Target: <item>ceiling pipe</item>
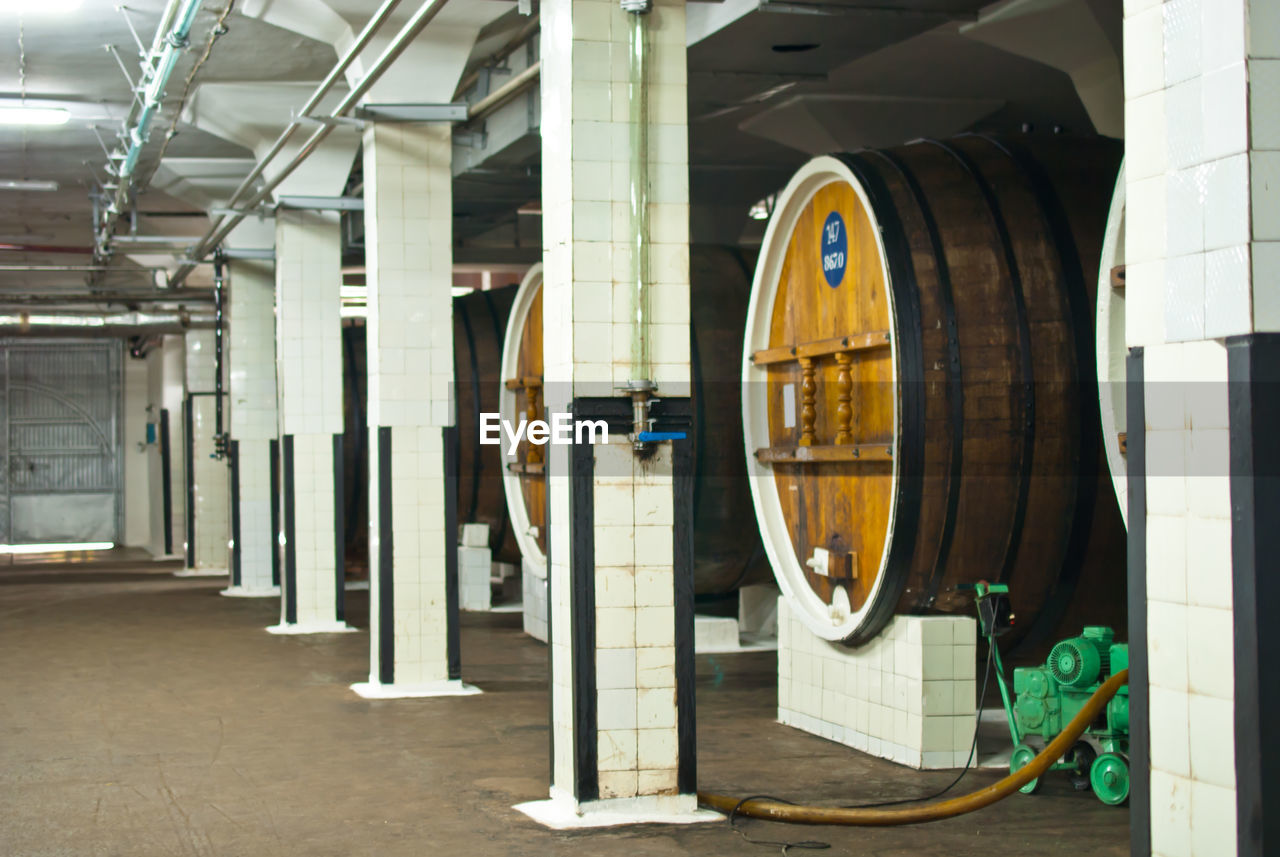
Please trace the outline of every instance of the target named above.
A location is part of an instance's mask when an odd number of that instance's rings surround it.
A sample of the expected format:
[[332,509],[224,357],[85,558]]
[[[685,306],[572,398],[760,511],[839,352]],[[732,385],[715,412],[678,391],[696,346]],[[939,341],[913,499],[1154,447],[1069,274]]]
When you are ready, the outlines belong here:
[[192,329],[205,329],[214,327],[214,317],[207,313],[194,314],[185,312],[155,313],[130,312],[124,313],[28,313],[0,314],[0,332],[7,334],[53,336],[104,336],[115,337],[167,333],[180,333]]
[[78,246],[54,245],[0,243],[0,252],[34,253],[76,255],[89,255],[94,252],[94,248],[90,246]]
[[537,82],[540,75],[540,60],[515,75],[512,79],[471,105],[468,112],[468,121],[478,121],[490,115]]
[[164,303],[169,304],[190,303],[205,304],[213,301],[212,289],[189,288],[172,290],[139,292],[119,291],[53,293],[12,295],[0,298],[0,308],[52,306],[100,306],[119,305],[128,306],[152,303]]
[[[300,123],[300,117],[292,121],[276,145],[260,161],[229,202],[227,207],[237,207],[233,213],[222,215],[191,251],[191,256],[178,267],[170,281],[171,285],[180,285],[195,267],[226,238],[232,230],[244,220],[248,212],[270,197],[271,193],[309,157],[336,126],[337,122],[349,112],[444,7],[448,0],[426,0],[395,36],[370,67],[366,74],[329,113],[327,118],[283,168],[264,183],[260,189],[246,200],[240,200],[253,178],[262,175],[266,166],[284,146],[283,141]],[[307,106],[313,106],[323,97],[319,87]],[[338,66],[349,65],[352,58],[350,50]],[[366,43],[372,32],[369,26],[361,35]],[[361,45],[359,39],[353,48]]]
[[540,28],[540,15],[534,14],[503,47],[491,55],[475,69],[462,78],[455,90],[454,99],[458,99],[478,81],[483,70],[499,65],[517,49],[527,42],[530,37]]
[[[31,264],[0,264],[0,272],[102,272],[108,270],[106,265],[53,265]],[[144,273],[157,270],[166,270],[157,266],[155,267],[123,268],[117,269],[117,273]]]
[[[189,36],[202,0],[169,0],[151,48],[143,58],[140,79],[141,101],[135,100],[126,124],[126,147],[112,158],[119,157],[121,162],[115,171],[118,181],[114,196],[103,215],[104,223],[95,225],[101,237],[96,243],[105,256],[107,249],[107,240],[122,211],[133,185],[133,176],[142,148],[150,138],[150,127],[161,106],[165,91],[180,56],[189,44]],[[133,114],[141,103],[135,121]]]
[[[226,202],[225,208],[234,209],[250,192],[267,167],[281,152],[293,136],[367,46],[373,37],[399,6],[402,0],[385,0],[358,35],[356,39],[316,88],[296,116],[292,119],[266,153],[262,156]],[[222,214],[192,251],[191,258],[200,259],[213,247],[208,238],[217,232],[231,215]],[[181,283],[189,273],[188,265],[184,264],[178,270],[175,283]]]

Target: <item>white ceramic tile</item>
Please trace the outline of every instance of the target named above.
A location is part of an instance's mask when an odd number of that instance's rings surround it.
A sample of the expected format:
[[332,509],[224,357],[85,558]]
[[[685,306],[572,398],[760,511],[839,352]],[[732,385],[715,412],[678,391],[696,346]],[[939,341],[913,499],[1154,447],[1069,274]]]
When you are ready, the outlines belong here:
[[1194,606],[1186,608],[1187,617],[1186,646],[1188,658],[1188,688],[1194,693],[1230,700],[1234,695],[1234,677],[1232,667],[1234,660],[1232,615],[1230,610]]
[[1236,796],[1234,790],[1196,781],[1191,784],[1191,857],[1216,857],[1235,853],[1236,835]]
[[1191,797],[1191,782],[1186,778],[1157,769],[1151,771],[1150,781],[1151,797],[1151,840],[1153,853],[1173,857],[1190,857]]
[[[1169,149],[1169,169],[1180,169],[1197,165],[1204,160],[1204,118],[1202,110],[1202,78],[1192,77],[1170,86],[1166,91],[1166,137]],[[1198,2],[1198,0],[1182,0],[1182,2]]]
[[1183,81],[1199,76],[1202,72],[1202,25],[1201,0],[1167,0],[1163,7],[1163,36],[1165,85],[1171,87]]
[[1192,778],[1198,781],[1231,789],[1235,788],[1234,710],[1231,701],[1193,694],[1189,698],[1189,731],[1194,738],[1190,743],[1190,767]]
[[1189,712],[1187,697],[1184,692],[1171,690],[1152,685],[1150,692],[1151,765],[1153,769],[1184,777],[1190,777],[1190,751]]
[[1252,290],[1254,321],[1255,330],[1259,332],[1271,332],[1280,331],[1280,240],[1270,242],[1255,242],[1252,246]]
[[1251,154],[1250,161],[1253,231],[1253,239],[1260,241],[1273,241],[1280,240],[1280,151],[1256,151]]
[[1171,341],[1196,340],[1203,339],[1205,334],[1204,275],[1204,256],[1200,253],[1170,258],[1166,265],[1165,298],[1165,336]]
[[1249,170],[1247,157],[1242,154],[1215,161],[1207,167],[1204,204],[1205,248],[1212,249],[1241,245],[1249,240]]
[[1202,90],[1204,125],[1204,158],[1208,160],[1245,152],[1249,144],[1249,128],[1248,109],[1249,87],[1246,77],[1246,66],[1242,57],[1233,63],[1205,75],[1203,79]]
[[1248,0],[1249,52],[1251,57],[1280,58],[1280,10],[1274,0]]
[[1187,608],[1182,605],[1151,601],[1148,605],[1148,648],[1151,683],[1173,691],[1185,692],[1187,687]]

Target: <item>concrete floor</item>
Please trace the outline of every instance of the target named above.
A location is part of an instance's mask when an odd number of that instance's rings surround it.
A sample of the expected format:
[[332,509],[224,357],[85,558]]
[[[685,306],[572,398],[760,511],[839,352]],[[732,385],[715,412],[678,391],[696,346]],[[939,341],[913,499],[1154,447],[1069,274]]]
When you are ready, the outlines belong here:
[[[368,678],[366,634],[278,638],[261,630],[278,619],[276,600],[224,599],[215,594],[226,581],[172,578],[172,566],[120,559],[73,564],[20,560],[0,569],[0,854],[27,857],[59,855],[247,855],[576,855],[734,855],[778,853],[779,848],[750,845],[723,824],[566,833],[546,831],[509,807],[547,795],[546,649],[519,632],[519,615],[466,616],[463,629],[464,677],[487,692],[471,698],[369,702],[346,690],[348,684]],[[952,773],[916,773],[776,724],[773,655],[699,656],[698,696],[700,781],[703,788],[741,794],[764,793],[837,805],[925,793],[951,780]],[[911,829],[798,828],[747,822],[750,835],[771,840],[816,839],[831,843],[834,855],[1127,855],[1128,810],[1105,807],[1058,776],[1034,798],[1018,795],[978,814]],[[363,627],[368,593],[348,593],[352,621]],[[972,772],[956,793],[987,785],[999,774]]]

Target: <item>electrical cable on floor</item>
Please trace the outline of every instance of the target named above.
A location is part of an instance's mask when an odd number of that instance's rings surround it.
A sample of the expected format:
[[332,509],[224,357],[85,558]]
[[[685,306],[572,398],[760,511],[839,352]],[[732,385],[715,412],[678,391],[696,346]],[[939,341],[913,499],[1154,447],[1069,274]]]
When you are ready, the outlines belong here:
[[[935,799],[942,796],[958,785],[971,768],[976,760],[979,727],[981,723],[982,703],[985,697],[993,667],[994,656],[991,647],[989,647],[981,690],[977,698],[974,735],[967,760],[961,771],[950,783],[940,790],[927,795],[870,803],[846,805],[841,808],[855,809],[892,806]],[[779,847],[784,857],[791,849],[824,850],[832,847],[830,843],[816,840],[790,841],[753,839],[738,825],[739,809],[751,800],[768,800],[778,803],[795,805],[790,801],[767,795],[752,795],[738,801],[729,814],[728,821],[730,828],[750,844],[769,847]]]
[[1129,669],[1123,669],[1115,673],[1098,687],[1052,741],[1029,761],[996,783],[967,794],[937,802],[888,809],[828,807],[779,802],[757,798],[744,801],[725,795],[699,791],[699,804],[726,813],[733,809],[739,814],[766,820],[800,824],[859,826],[897,826],[939,821],[982,809],[1008,797],[1050,770],[1058,760],[1064,757],[1095,720],[1104,714],[1111,701],[1129,682]]

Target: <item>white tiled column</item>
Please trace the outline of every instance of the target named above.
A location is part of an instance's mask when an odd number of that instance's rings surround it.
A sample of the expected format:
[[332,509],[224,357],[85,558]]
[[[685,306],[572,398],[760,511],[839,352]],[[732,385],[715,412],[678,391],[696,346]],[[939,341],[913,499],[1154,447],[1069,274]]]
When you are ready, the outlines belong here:
[[276,344],[278,403],[282,473],[282,526],[284,533],[281,624],[270,629],[278,633],[320,633],[350,630],[343,618],[343,586],[337,541],[341,534],[335,526],[335,472],[335,440],[343,435],[343,388],[340,315],[341,245],[338,216],[334,212],[281,210],[276,217]]
[[1232,669],[1239,650],[1234,648],[1232,492],[1229,457],[1235,431],[1228,413],[1228,353],[1233,344],[1280,328],[1280,252],[1280,127],[1275,110],[1280,84],[1280,1],[1264,0],[1126,0],[1125,9],[1126,167],[1126,339],[1130,348],[1143,348],[1146,480],[1147,649],[1149,664],[1151,850],[1154,855],[1201,857],[1237,854],[1236,689]]
[[[692,620],[690,604],[687,645],[678,652],[673,513],[673,445],[663,442],[651,460],[637,461],[623,432],[592,450],[592,553],[584,554],[571,520],[571,494],[568,475],[573,447],[550,445],[548,449],[552,679],[552,800],[520,807],[545,823],[587,823],[602,810],[626,813],[633,820],[694,817],[692,734],[683,759],[679,723],[692,717],[692,694],[681,695],[683,671],[692,669]],[[632,327],[631,138],[628,51],[632,22],[629,14],[609,0],[545,0],[542,6],[541,84],[543,121],[544,356],[546,401],[549,413],[567,413],[574,398],[619,396],[613,386],[638,377],[630,362]],[[660,0],[648,15],[649,168],[652,376],[660,397],[670,400],[688,395],[688,185],[685,9],[683,0]],[[574,698],[581,693],[594,694],[594,707]]]
[[453,421],[449,394],[453,376],[452,317],[452,216],[451,129],[446,125],[370,124],[364,133],[364,161],[368,338],[368,422],[370,438],[371,679],[354,688],[366,697],[422,696],[479,692],[458,680],[457,595],[446,592],[447,564],[455,557],[457,533],[446,531],[445,447]]
[[[185,445],[182,451],[188,463],[186,493],[187,510],[186,566],[175,574],[181,576],[219,576],[227,574],[229,527],[229,475],[226,459],[216,457],[215,335],[212,329],[190,330],[185,336],[186,395],[185,402]],[[224,431],[229,411],[223,409]]]
[[272,528],[271,446],[277,435],[277,403],[275,341],[275,276],[272,262],[245,260],[230,262],[227,317],[229,348],[230,421],[233,502],[238,502],[238,509],[233,508],[231,586],[222,595],[262,598],[281,594],[273,575],[279,546]]

